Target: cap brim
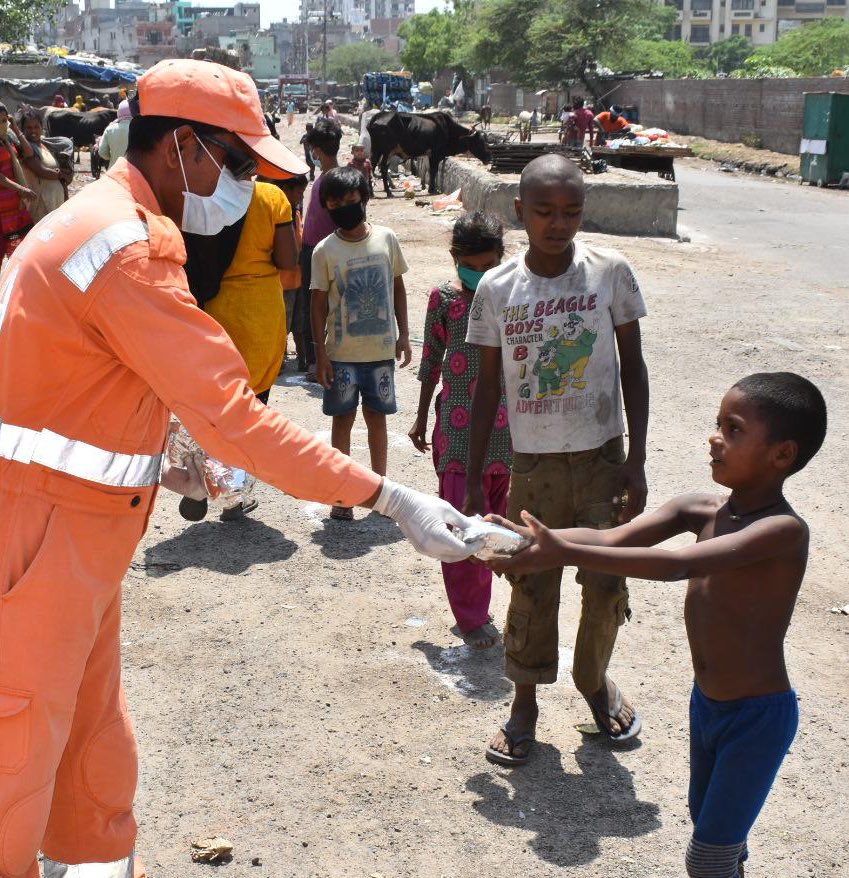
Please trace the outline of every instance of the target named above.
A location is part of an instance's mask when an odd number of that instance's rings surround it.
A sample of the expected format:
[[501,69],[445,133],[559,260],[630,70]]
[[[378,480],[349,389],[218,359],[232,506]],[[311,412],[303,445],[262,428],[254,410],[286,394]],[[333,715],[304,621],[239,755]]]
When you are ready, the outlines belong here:
[[310,169],[305,162],[270,134],[256,135],[251,135],[240,132],[234,132],[255,154],[258,160],[258,173],[268,177],[282,179],[288,177],[308,174]]

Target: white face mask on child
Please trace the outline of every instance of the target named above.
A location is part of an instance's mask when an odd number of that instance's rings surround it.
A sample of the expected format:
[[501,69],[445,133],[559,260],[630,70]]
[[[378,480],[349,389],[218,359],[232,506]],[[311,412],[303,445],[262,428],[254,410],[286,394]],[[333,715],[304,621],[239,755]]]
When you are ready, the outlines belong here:
[[[210,159],[220,169],[220,175],[214,192],[208,196],[201,196],[190,192],[180,151],[177,144],[178,155],[185,186],[183,193],[184,201],[181,229],[186,232],[207,236],[214,236],[226,227],[235,223],[246,214],[254,191],[254,183],[250,180],[240,181],[235,179],[228,168],[219,166],[200,139],[195,136]],[[176,132],[174,134],[176,144]]]

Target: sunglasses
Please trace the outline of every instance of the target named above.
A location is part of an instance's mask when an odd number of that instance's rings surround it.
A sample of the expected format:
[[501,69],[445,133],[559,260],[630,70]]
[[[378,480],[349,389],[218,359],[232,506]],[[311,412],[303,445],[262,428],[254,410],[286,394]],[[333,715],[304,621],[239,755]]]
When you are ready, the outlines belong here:
[[221,148],[225,152],[224,163],[236,180],[244,179],[252,176],[257,172],[258,162],[251,155],[228,144],[212,136],[204,135],[200,139]]

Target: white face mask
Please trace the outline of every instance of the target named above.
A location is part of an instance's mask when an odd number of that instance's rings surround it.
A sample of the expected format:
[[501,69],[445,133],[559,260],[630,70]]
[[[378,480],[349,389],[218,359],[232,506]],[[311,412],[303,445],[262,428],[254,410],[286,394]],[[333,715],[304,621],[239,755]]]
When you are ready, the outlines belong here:
[[[251,180],[240,181],[235,179],[229,169],[220,167],[198,137],[198,141],[211,160],[221,172],[214,192],[208,196],[201,196],[188,191],[188,184],[178,144],[177,146],[179,159],[184,180],[184,205],[181,226],[183,231],[199,235],[210,236],[216,235],[225,227],[233,224],[246,214],[254,191],[254,184]],[[176,145],[176,130],[174,136]]]

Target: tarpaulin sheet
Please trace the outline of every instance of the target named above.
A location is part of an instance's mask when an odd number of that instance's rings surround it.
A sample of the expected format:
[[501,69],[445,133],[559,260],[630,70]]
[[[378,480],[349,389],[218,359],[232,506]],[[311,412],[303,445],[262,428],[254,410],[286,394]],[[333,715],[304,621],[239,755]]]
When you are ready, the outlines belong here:
[[138,74],[111,66],[101,66],[76,60],[70,57],[65,57],[58,60],[57,64],[66,66],[71,75],[91,79],[96,79],[106,82],[111,82],[118,79],[133,83],[137,82]]
[[61,92],[69,104],[73,103],[76,94],[82,94],[84,98],[100,98],[108,94],[113,98],[113,102],[117,105],[118,87],[93,88],[71,79],[57,79],[28,80],[18,79],[0,79],[0,101],[13,111],[23,104],[28,104],[38,107],[52,104],[54,95]]

